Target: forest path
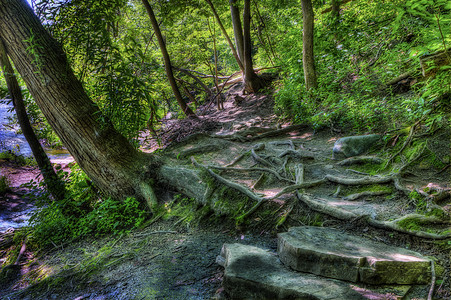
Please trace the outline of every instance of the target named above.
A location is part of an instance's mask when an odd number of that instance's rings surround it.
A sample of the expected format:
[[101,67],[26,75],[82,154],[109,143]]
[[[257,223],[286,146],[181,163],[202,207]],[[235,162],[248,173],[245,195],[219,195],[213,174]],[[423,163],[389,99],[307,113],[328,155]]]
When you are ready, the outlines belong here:
[[[266,95],[246,96],[234,91],[229,93],[224,110],[217,111],[212,103],[198,119],[163,120],[165,126],[160,134],[161,140],[167,146],[162,152],[174,165],[205,170],[205,180],[219,181],[225,179],[222,184],[216,185],[205,195],[205,203],[211,208],[200,221],[175,214],[167,220],[157,220],[144,228],[121,238],[107,237],[83,241],[59,247],[23,266],[23,275],[0,293],[6,299],[166,299],[208,299],[222,296],[221,282],[224,270],[214,262],[224,243],[239,243],[256,246],[276,252],[276,233],[286,231],[289,227],[303,225],[317,225],[334,228],[379,242],[410,249],[427,256],[434,256],[440,266],[442,282],[435,293],[444,299],[451,297],[450,282],[450,257],[445,242],[422,238],[386,227],[384,222],[389,222],[417,212],[414,202],[390,180],[380,183],[352,185],[334,182],[334,178],[345,178],[357,181],[362,178],[383,178],[389,176],[388,171],[378,171],[381,166],[348,166],[332,159],[332,145],[341,136],[324,131],[318,132],[304,126],[281,125],[274,115],[272,98]],[[429,186],[449,189],[448,173],[419,164],[411,164],[408,175],[401,178],[401,185],[411,189]],[[427,224],[419,231],[437,234],[449,228],[449,224]],[[169,210],[180,209],[171,192],[160,191]],[[157,146],[157,142],[147,136],[147,144],[142,145],[144,150],[153,151]],[[50,274],[48,278],[39,284],[23,290],[30,282]],[[447,198],[438,204],[445,211],[449,211],[451,199]],[[217,201],[219,194],[230,190],[226,201]],[[363,192],[378,192],[373,194],[362,195],[353,200],[348,197]],[[254,199],[240,197],[244,190],[253,194]],[[246,189],[240,190],[227,183],[234,183]],[[372,175],[363,175],[349,170],[350,168]],[[437,146],[435,150],[440,154],[443,148]],[[202,206],[188,208],[202,211]],[[221,176],[215,178],[209,171]],[[439,140],[448,141],[441,135]],[[259,199],[264,199],[258,207]],[[424,295],[424,287],[419,294]]]

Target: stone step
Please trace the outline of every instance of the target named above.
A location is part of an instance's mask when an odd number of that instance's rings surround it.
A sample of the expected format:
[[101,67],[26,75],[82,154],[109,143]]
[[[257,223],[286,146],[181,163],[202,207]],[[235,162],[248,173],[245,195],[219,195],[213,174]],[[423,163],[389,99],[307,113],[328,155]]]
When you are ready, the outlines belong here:
[[370,287],[364,284],[346,282],[305,273],[292,271],[281,263],[276,254],[256,247],[239,244],[224,244],[217,262],[225,267],[223,283],[224,289],[232,299],[306,299],[331,300],[378,299],[404,299],[411,286],[407,285]]
[[278,235],[278,253],[281,261],[287,266],[297,271],[310,273],[326,277],[355,282],[374,284],[426,284],[430,282],[431,274],[431,262],[420,254],[406,249],[390,246],[363,238],[343,233],[335,229],[316,227],[305,226],[289,228],[289,231]]

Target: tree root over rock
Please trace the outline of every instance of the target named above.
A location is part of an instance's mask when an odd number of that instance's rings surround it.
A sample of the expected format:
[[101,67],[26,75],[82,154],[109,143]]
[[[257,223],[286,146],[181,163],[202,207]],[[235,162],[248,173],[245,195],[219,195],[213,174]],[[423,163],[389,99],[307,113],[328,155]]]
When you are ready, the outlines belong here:
[[295,183],[293,180],[283,177],[277,172],[271,169],[267,168],[261,168],[257,167],[249,168],[241,168],[227,167],[229,166],[224,167],[218,166],[208,165],[207,168],[216,169],[224,171],[246,172],[251,172],[255,171],[260,172],[266,172],[271,174],[275,176],[278,180],[283,181],[285,181],[291,183]]
[[358,165],[363,164],[381,164],[383,161],[383,159],[377,157],[371,156],[360,156],[358,157],[353,157],[347,158],[337,163],[337,165],[342,166]]
[[312,209],[318,212],[323,213],[341,220],[350,221],[354,221],[357,219],[362,219],[370,226],[386,230],[392,230],[423,238],[434,239],[439,240],[451,238],[451,233],[443,234],[442,235],[418,230],[409,230],[400,226],[399,223],[406,220],[412,220],[424,223],[443,224],[447,222],[434,217],[425,216],[417,214],[410,214],[392,221],[381,221],[370,218],[368,215],[359,215],[337,207],[333,207],[321,201],[314,200],[308,195],[297,192],[297,197],[305,204]]
[[384,195],[391,194],[391,191],[387,190],[383,190],[381,191],[364,191],[362,192],[349,195],[343,198],[343,200],[352,201],[354,201],[360,198],[365,197],[380,196]]

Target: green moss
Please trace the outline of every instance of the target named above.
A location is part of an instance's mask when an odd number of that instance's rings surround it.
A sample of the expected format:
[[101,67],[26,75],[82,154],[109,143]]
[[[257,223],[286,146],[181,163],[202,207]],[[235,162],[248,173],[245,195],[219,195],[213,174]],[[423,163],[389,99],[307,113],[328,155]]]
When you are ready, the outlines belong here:
[[4,160],[17,163],[17,164],[22,165],[36,165],[36,161],[31,157],[26,157],[20,154],[10,151],[5,151],[7,152],[1,152],[0,155],[0,160]]
[[448,217],[446,213],[441,209],[436,208],[429,211],[425,214],[428,216],[435,216],[439,218],[440,219],[444,220]]
[[385,163],[378,164],[368,163],[367,164],[359,165],[351,167],[355,170],[373,175],[375,175],[380,174],[381,170],[382,170]]
[[246,209],[250,208],[249,205],[249,198],[241,193],[230,188],[225,186],[222,186],[217,189],[217,191],[215,195],[217,199],[213,205],[213,210],[221,215],[226,215],[232,218],[236,218],[244,213]]
[[413,219],[407,218],[398,222],[397,225],[401,227],[402,228],[412,231],[416,231],[421,230],[420,222],[416,219]]
[[359,186],[355,187],[350,186],[348,187],[344,190],[344,194],[347,196],[358,193],[367,192],[377,192],[382,191],[390,193],[394,190],[390,187],[391,186],[374,184],[374,185]]

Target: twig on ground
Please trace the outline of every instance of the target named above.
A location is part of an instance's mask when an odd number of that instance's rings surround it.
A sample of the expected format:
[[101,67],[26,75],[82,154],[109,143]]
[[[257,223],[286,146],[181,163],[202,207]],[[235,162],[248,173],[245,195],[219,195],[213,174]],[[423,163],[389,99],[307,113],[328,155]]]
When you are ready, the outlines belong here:
[[433,298],[435,283],[436,279],[435,268],[435,264],[433,260],[431,260],[431,286],[428,295],[427,299],[430,300],[434,299]]
[[336,190],[332,195],[332,197],[337,198],[338,198],[338,196],[341,190],[341,185],[338,185]]
[[27,236],[26,236],[22,244],[20,251],[16,260],[14,264],[15,265],[19,265],[20,260],[25,252],[26,250],[26,246]]
[[150,232],[137,234],[133,235],[136,237],[142,237],[155,234],[178,234],[178,232],[176,231],[152,231],[154,232]]
[[416,128],[431,111],[430,112],[422,116],[410,129],[409,134],[406,139],[400,150],[390,157],[387,161],[383,168],[384,169],[386,169],[391,162],[399,155],[403,152],[406,147],[410,144],[414,136],[415,135],[413,135]]
[[421,151],[419,151],[417,155],[413,158],[411,159],[399,169],[398,173],[401,174],[402,174],[407,167],[419,159],[424,153],[427,148],[427,140]]

